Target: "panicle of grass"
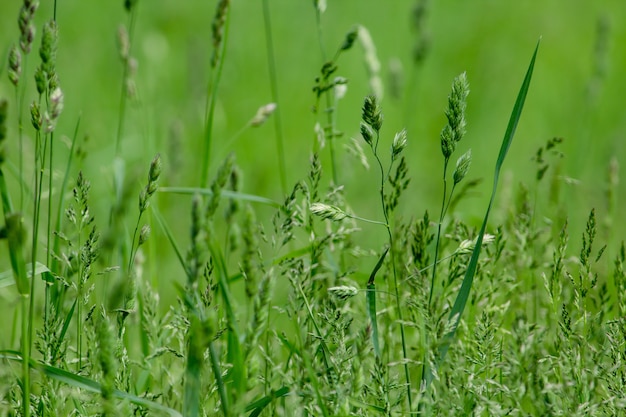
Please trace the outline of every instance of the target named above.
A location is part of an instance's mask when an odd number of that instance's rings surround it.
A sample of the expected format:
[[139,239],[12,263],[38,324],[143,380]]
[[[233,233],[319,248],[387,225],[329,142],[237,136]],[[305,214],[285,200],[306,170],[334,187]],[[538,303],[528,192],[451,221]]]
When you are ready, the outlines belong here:
[[39,6],[39,2],[35,0],[24,0],[23,4],[20,10],[18,18],[18,24],[20,31],[20,47],[25,54],[28,54],[31,50],[35,35],[35,27],[33,23],[34,15]]
[[[117,32],[118,50],[122,65],[122,75],[118,119],[118,125],[115,146],[115,153],[116,157],[120,157],[121,153],[122,137],[124,133],[126,114],[126,107],[128,99],[136,97],[136,88],[133,76],[137,67],[137,60],[131,55],[131,51],[138,12],[136,5],[139,0],[124,0],[124,7],[128,15],[128,22],[126,26],[120,25]],[[115,190],[119,193],[121,190]]]
[[115,386],[116,367],[114,347],[115,343],[112,329],[108,318],[105,311],[102,309],[97,320],[98,324],[96,328],[97,332],[98,346],[98,360],[102,375],[101,389],[102,403],[102,415],[108,417],[117,415],[115,404],[113,397],[113,393]]
[[448,98],[448,106],[445,111],[445,114],[448,122],[443,129],[440,135],[441,148],[444,156],[443,177],[443,194],[441,207],[435,244],[434,265],[432,270],[430,291],[429,296],[429,305],[431,304],[436,284],[437,265],[439,258],[439,252],[443,222],[447,207],[452,199],[454,188],[458,182],[460,182],[467,172],[471,158],[471,152],[463,155],[457,163],[457,168],[454,174],[454,184],[450,196],[447,195],[447,169],[450,157],[454,151],[458,142],[460,141],[465,133],[465,127],[466,123],[465,118],[466,100],[469,93],[469,85],[467,80],[466,73],[462,73],[454,79],[452,86],[452,90]]
[[[324,62],[320,70],[320,75],[315,78],[315,84],[313,88],[316,99],[316,103],[314,107],[314,112],[317,113],[320,109],[320,101],[324,95],[325,101],[325,107],[323,111],[326,115],[326,125],[321,128],[319,138],[322,144],[328,143],[330,152],[332,181],[335,185],[339,184],[339,176],[335,145],[335,140],[341,137],[344,134],[336,129],[336,117],[338,101],[344,96],[348,80],[343,77],[336,76],[331,79],[338,69],[338,60],[341,54],[351,49],[358,35],[358,28],[351,29],[346,35],[343,42],[339,47],[331,60],[327,60],[326,53],[322,37],[321,15],[326,7],[319,7],[317,3],[313,3],[316,8],[316,19],[318,32],[318,36],[322,57]],[[315,150],[317,153],[317,146]]]
[[[403,191],[407,188],[409,181],[407,174],[408,170],[405,157],[401,157],[398,164],[393,163],[406,146],[406,134],[404,130],[396,134],[390,150],[391,154],[391,160],[386,173],[378,151],[378,147],[383,120],[383,116],[378,97],[370,95],[363,100],[361,130],[365,140],[371,149],[380,171],[380,195],[381,207],[385,221],[384,224],[387,230],[394,291],[396,303],[396,311],[399,321],[406,389],[406,395],[409,412],[412,412],[412,399],[407,347],[402,309],[402,295],[399,291],[397,265],[398,256],[392,229],[392,222],[399,199]],[[375,303],[375,292],[370,292],[374,287],[374,271],[368,283],[368,291],[366,296],[371,310]],[[395,176],[390,174],[394,164],[396,167]],[[386,192],[386,186],[388,182],[392,189]],[[375,320],[375,314],[370,313],[371,320]]]
[[363,49],[365,65],[369,79],[369,85],[371,94],[375,96],[379,99],[382,99],[384,94],[384,86],[380,74],[381,65],[377,55],[376,47],[368,30],[363,26],[358,26],[357,31],[358,35],[358,39]]
[[22,55],[20,51],[16,45],[13,45],[9,52],[9,64],[8,77],[12,84],[16,87],[19,82],[22,72]]
[[56,68],[56,60],[58,37],[58,29],[55,20],[50,20],[44,25],[43,29],[41,45],[39,50],[39,54],[41,61],[39,72],[41,75],[37,76],[36,72],[36,79],[43,77],[43,85],[40,85],[41,81],[37,83],[37,89],[40,94],[50,91],[50,96],[57,87],[58,83]]
[[200,187],[205,188],[208,182],[210,167],[213,130],[213,122],[217,99],[217,92],[223,67],[227,41],[230,11],[230,0],[220,0],[217,4],[212,26],[213,53],[211,59],[211,71],[208,82],[205,115],[205,124],[204,147],[202,157],[202,163],[200,181]]

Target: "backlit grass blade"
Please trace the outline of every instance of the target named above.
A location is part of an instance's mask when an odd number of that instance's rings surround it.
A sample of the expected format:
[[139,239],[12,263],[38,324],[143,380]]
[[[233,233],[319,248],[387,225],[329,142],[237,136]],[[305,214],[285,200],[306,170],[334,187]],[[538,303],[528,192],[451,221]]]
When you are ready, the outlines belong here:
[[289,387],[284,386],[276,390],[271,392],[267,395],[251,403],[246,407],[245,411],[248,412],[252,411],[248,417],[258,417],[262,412],[265,408],[268,405],[275,399],[288,395],[290,391]]
[[225,260],[221,249],[214,236],[209,242],[209,249],[214,263],[218,278],[218,285],[221,293],[228,322],[228,331],[227,344],[228,348],[227,355],[227,360],[232,366],[228,374],[235,390],[238,398],[244,394],[247,382],[246,369],[239,334],[237,317],[236,317],[228,282],[228,273]]
[[187,275],[187,269],[185,259],[181,250],[176,242],[172,233],[167,224],[158,210],[154,205],[150,205],[153,214],[159,225],[165,234],[169,241],[176,254],[178,260],[181,266]]
[[[494,201],[501,168],[513,139],[516,128],[520,118],[531,80],[534,68],[535,61],[539,46],[540,40],[537,44],[533,54],[525,77],[517,97],[501,146],[495,168],[493,187],[488,207],[467,269],[460,289],[450,314],[449,318],[451,325],[449,332],[445,335],[439,348],[439,354],[437,360],[437,368],[443,362],[451,343],[454,339],[456,330],[464,311],[471,289],[476,271],[484,235],[491,209]],[[427,386],[432,382],[433,376],[430,371],[426,376]]]
[[[271,199],[260,196],[241,193],[229,190],[221,190],[220,197],[226,199],[233,199],[243,201],[247,201],[271,206],[277,208],[281,207],[281,204]],[[196,194],[207,195],[213,195],[212,189],[192,187],[159,187],[158,192],[176,194],[188,194],[192,195]]]
[[[15,281],[13,277],[13,270],[8,270],[0,273],[0,288],[2,288],[15,284]],[[39,275],[45,272],[49,272],[49,269],[43,264],[37,261],[35,268],[35,276]],[[26,275],[29,276],[32,268],[31,263],[26,266]]]
[[379,342],[379,335],[377,323],[376,293],[374,281],[377,273],[381,267],[390,248],[387,248],[383,253],[371,273],[367,284],[366,297],[368,315],[372,326],[372,339],[375,355],[380,358],[381,354]]
[[[39,363],[33,360],[29,362],[30,368],[38,371],[50,378],[55,380],[80,389],[91,392],[101,394],[101,384],[91,379],[51,366]],[[114,390],[113,394],[117,399],[126,400],[140,406],[164,412],[173,417],[182,417],[182,414],[175,410],[153,401],[133,395],[123,391],[118,390]],[[21,353],[18,351],[4,350],[0,352],[0,358],[18,362],[22,362]]]

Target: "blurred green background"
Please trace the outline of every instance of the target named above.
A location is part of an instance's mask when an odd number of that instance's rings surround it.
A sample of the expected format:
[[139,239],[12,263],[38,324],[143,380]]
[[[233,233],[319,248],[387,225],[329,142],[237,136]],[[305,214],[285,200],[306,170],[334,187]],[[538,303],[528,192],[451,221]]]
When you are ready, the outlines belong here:
[[[439,213],[442,161],[438,135],[445,122],[444,110],[453,77],[466,70],[471,90],[468,102],[467,133],[453,158],[470,148],[474,157],[469,177],[484,180],[454,214],[474,223],[483,216],[490,191],[494,164],[512,107],[537,39],[543,37],[525,110],[507,160],[498,197],[499,208],[506,207],[520,181],[535,190],[537,164],[532,159],[537,149],[552,137],[564,137],[563,158],[556,158],[562,190],[561,207],[569,215],[576,247],[589,210],[594,206],[599,218],[610,222],[606,194],[610,158],[621,161],[624,154],[626,81],[626,8],[621,0],[587,1],[415,1],[329,0],[321,19],[322,45],[331,56],[355,24],[367,27],[375,44],[385,90],[383,101],[385,149],[396,131],[407,127],[409,169],[412,180],[399,209],[404,216],[422,216],[424,210]],[[211,53],[211,27],[216,1],[140,0],[131,53],[139,63],[135,77],[138,97],[128,108],[122,144],[129,173],[137,174],[137,196],[144,183],[149,163],[155,152],[161,152],[166,162],[160,185],[196,187],[199,183],[206,91]],[[105,226],[112,195],[112,163],[118,124],[122,69],[116,45],[117,27],[128,22],[122,1],[94,2],[59,0],[57,14],[60,35],[57,69],[65,96],[65,108],[56,132],[70,138],[80,116],[79,138],[89,137],[83,170],[92,183],[92,204],[98,222]],[[261,1],[232,1],[230,27],[214,129],[212,172],[227,153],[233,150],[244,175],[243,191],[282,200],[273,121],[243,132],[234,143],[230,141],[271,97]],[[269,0],[281,112],[289,186],[307,176],[315,123],[322,118],[311,111],[316,99],[311,89],[323,63],[313,0]],[[361,216],[380,219],[377,171],[367,171],[342,147],[358,134],[362,100],[370,92],[362,47],[358,45],[340,56],[338,74],[349,79],[347,94],[337,107],[337,127],[345,136],[338,140],[340,182],[353,209]],[[189,197],[160,195],[158,201],[183,248],[187,245]],[[0,7],[0,50],[6,54],[19,35],[16,20],[22,2],[5,0]],[[37,39],[24,71],[29,83],[25,102],[34,100],[33,70],[39,62],[37,54],[42,24],[52,17],[52,1],[44,1],[36,13]],[[166,280],[183,275],[158,227],[153,227],[162,264],[153,265]],[[3,64],[0,96],[10,99],[9,141],[16,137],[15,94]],[[548,207],[548,186],[537,190],[537,217],[554,217],[554,209]],[[624,230],[619,209],[603,234],[611,241],[620,240]],[[426,39],[428,46],[423,62],[416,66],[412,54],[416,43]],[[393,94],[391,67],[401,62],[400,91]],[[425,6],[426,13],[419,31],[413,26],[415,5]],[[324,185],[331,181],[328,148],[323,151]],[[68,150],[56,151],[61,176]],[[258,217],[267,223],[273,211],[260,207]],[[9,268],[4,245],[0,257],[2,271]],[[494,224],[505,217],[504,209],[494,213]],[[17,155],[17,141],[13,141],[8,155]],[[26,155],[32,155],[32,140],[27,140]],[[26,122],[25,133],[32,139],[32,128]],[[133,227],[136,217],[130,214],[127,227]],[[363,234],[379,229],[365,226]]]

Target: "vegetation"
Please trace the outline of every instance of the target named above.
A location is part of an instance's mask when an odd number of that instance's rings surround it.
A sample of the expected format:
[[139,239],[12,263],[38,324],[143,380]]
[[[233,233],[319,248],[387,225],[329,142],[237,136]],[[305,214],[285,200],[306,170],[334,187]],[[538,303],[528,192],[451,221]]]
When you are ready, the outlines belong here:
[[[137,72],[142,59],[185,68],[167,58],[167,21],[161,33],[140,23],[154,14],[139,0],[121,1],[114,13],[127,21],[117,29],[118,79],[114,89],[109,74],[84,74],[77,54],[72,66],[61,65],[65,32],[82,25],[65,2],[22,1],[17,12],[19,31],[1,38],[7,52],[0,92],[0,290],[3,318],[0,351],[0,416],[130,415],[199,416],[626,415],[626,251],[618,222],[619,169],[617,154],[608,160],[608,178],[594,180],[603,195],[589,193],[567,173],[568,140],[557,134],[533,144],[532,155],[512,147],[535,101],[531,99],[542,60],[551,61],[535,38],[524,41],[525,50],[506,52],[526,61],[508,73],[518,91],[495,85],[508,104],[508,125],[499,108],[479,122],[504,134],[498,144],[472,136],[472,95],[482,91],[473,86],[471,70],[432,79],[450,90],[427,108],[416,98],[427,91],[423,78],[432,55],[428,24],[433,6],[426,0],[405,4],[405,14],[412,10],[413,46],[408,84],[403,85],[399,61],[382,70],[374,37],[365,25],[352,26],[336,40],[326,21],[335,5],[318,0],[299,6],[259,2],[261,32],[245,32],[245,7],[226,0],[214,1],[209,36],[198,49],[209,49],[205,65],[191,55],[186,71],[189,96],[178,102],[176,90],[150,78],[151,70]],[[310,18],[307,34],[315,33],[321,52],[303,51],[314,57],[307,114],[291,120],[299,105],[300,76],[286,91],[279,47],[291,41],[275,32],[293,7]],[[598,19],[592,75],[583,108],[595,109],[606,81],[610,19]],[[268,100],[247,111],[261,82],[255,66],[238,87],[233,62],[260,47],[250,37],[263,39]],[[413,121],[413,111],[439,118],[438,134],[427,133]],[[72,85],[87,76],[93,89],[83,93]],[[589,137],[595,121],[582,120],[581,138]],[[296,126],[299,137],[313,137],[313,143],[290,144]],[[194,116],[175,116],[173,103],[181,103]],[[362,75],[347,78],[359,54]],[[507,165],[525,170],[512,177]],[[112,53],[105,47],[91,51],[94,55]],[[481,181],[492,185],[488,200]],[[83,94],[91,104],[76,106]]]

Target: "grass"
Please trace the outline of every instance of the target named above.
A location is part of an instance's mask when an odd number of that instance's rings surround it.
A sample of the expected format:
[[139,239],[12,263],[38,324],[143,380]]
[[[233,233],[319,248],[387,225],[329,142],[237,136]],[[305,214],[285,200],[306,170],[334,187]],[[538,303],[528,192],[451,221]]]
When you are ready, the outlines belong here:
[[[268,100],[252,105],[239,94],[253,94],[258,71],[250,70],[250,84],[234,89],[231,62],[241,58],[242,8],[228,1],[217,1],[211,22],[208,65],[189,60],[189,75],[200,69],[199,97],[190,96],[184,106],[200,114],[172,131],[167,141],[154,139],[162,126],[139,133],[153,94],[135,71],[142,62],[141,48],[160,39],[143,24],[154,14],[137,1],[119,2],[119,18],[129,26],[117,30],[121,78],[108,96],[95,85],[88,98],[95,102],[113,97],[117,105],[102,114],[116,114],[106,152],[89,145],[83,133],[98,125],[93,114],[67,114],[79,69],[60,66],[65,29],[74,27],[63,2],[38,9],[32,0],[20,5],[20,31],[6,39],[6,99],[0,100],[0,192],[3,214],[0,224],[0,289],[5,317],[0,348],[0,415],[91,415],[246,416],[563,415],[626,415],[625,243],[619,241],[619,168],[616,157],[603,162],[610,168],[606,179],[598,175],[593,186],[607,192],[574,208],[569,185],[566,138],[552,136],[526,155],[512,145],[515,133],[528,141],[527,115],[537,104],[535,83],[552,57],[537,44],[531,59],[508,74],[519,83],[516,101],[503,85],[501,99],[512,109],[498,155],[490,161],[491,143],[476,143],[472,97],[484,94],[481,80],[473,83],[472,71],[451,73],[466,64],[462,54],[440,76],[452,91],[438,95],[436,110],[420,106],[430,55],[427,25],[431,4],[419,0],[414,7],[415,34],[408,98],[403,98],[400,78],[389,81],[398,90],[384,97],[379,31],[360,24],[337,29],[333,6],[317,0],[300,11],[310,19],[299,35],[310,36],[317,62],[306,69],[311,82],[278,89],[290,68],[281,67],[280,51],[287,42],[278,23],[294,5],[260,3],[258,38],[263,39]],[[593,66],[593,93],[585,109],[601,100],[600,89],[606,78],[608,20],[600,18]],[[313,114],[297,123],[309,164],[293,164],[303,158],[289,142],[299,87],[308,89]],[[417,107],[444,126],[439,134],[421,136],[415,125],[397,126]],[[480,193],[484,161],[496,166],[489,200]],[[226,102],[241,100],[233,120],[242,122],[231,130],[223,127]],[[503,131],[502,111],[488,116],[488,131]],[[506,170],[525,158],[533,161],[513,180]],[[262,143],[253,147],[258,161],[250,164],[249,141],[255,134]],[[362,59],[366,70],[355,76],[353,61]],[[268,169],[277,180],[257,186]],[[424,204],[416,192],[436,189]],[[360,92],[358,103],[348,96],[346,88]],[[451,175],[452,156],[461,152]],[[94,164],[109,167],[95,175]],[[524,43],[524,60],[532,45]],[[273,141],[266,125],[273,122]]]

